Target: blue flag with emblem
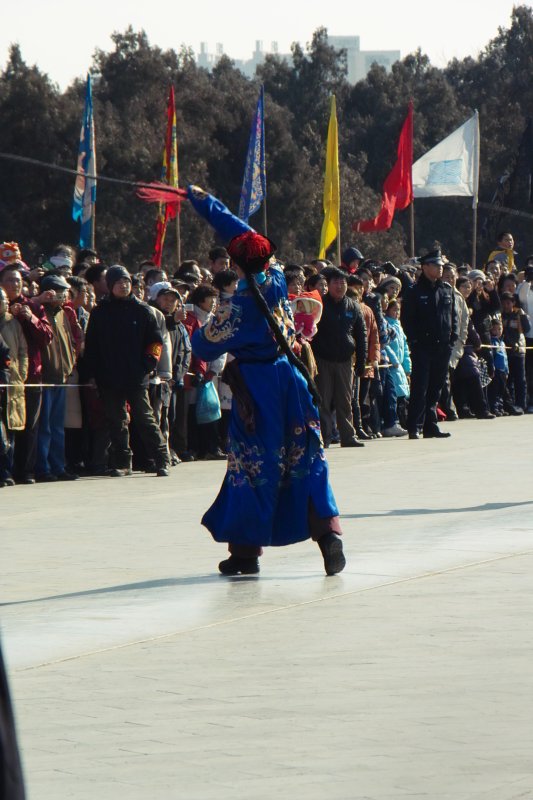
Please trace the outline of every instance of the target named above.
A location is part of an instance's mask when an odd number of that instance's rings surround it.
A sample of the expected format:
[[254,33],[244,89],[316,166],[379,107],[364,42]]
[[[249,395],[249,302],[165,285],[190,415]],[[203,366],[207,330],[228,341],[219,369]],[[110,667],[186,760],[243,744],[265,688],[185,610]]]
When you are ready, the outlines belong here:
[[94,247],[94,231],[96,192],[96,155],[91,78],[89,74],[87,80],[85,105],[80,135],[77,168],[78,173],[75,183],[72,213],[74,220],[81,223],[79,243],[81,247]]
[[266,199],[266,179],[264,133],[264,89],[262,85],[252,124],[238,213],[239,218],[247,222],[250,216],[254,214],[260,207],[262,202]]

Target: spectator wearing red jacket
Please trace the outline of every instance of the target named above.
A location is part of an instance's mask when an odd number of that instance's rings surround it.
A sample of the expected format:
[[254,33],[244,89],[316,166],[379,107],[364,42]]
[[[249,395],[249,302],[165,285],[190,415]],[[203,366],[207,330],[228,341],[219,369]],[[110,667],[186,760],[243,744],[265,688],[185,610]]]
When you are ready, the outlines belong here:
[[21,325],[28,347],[28,372],[25,391],[26,419],[24,430],[15,432],[14,461],[13,472],[15,480],[19,483],[31,484],[35,482],[34,475],[37,452],[37,440],[42,401],[42,390],[40,386],[42,379],[42,350],[48,346],[52,340],[53,334],[51,325],[46,315],[42,301],[49,293],[45,292],[38,296],[30,299],[23,294],[23,280],[22,275],[16,264],[5,267],[0,273],[0,284],[6,293],[9,301],[10,312]]

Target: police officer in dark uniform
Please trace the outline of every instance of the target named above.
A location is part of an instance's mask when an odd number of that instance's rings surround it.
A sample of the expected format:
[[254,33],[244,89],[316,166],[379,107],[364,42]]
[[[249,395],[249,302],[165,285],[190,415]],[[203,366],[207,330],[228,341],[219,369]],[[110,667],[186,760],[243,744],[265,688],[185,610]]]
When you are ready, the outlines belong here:
[[405,292],[402,307],[401,321],[411,349],[412,365],[411,390],[407,423],[410,439],[419,439],[422,431],[424,438],[448,438],[450,433],[440,431],[437,424],[437,402],[446,379],[452,347],[458,336],[458,319],[452,287],[441,280],[444,262],[440,250],[435,250],[422,257],[420,261],[422,272],[417,283]]

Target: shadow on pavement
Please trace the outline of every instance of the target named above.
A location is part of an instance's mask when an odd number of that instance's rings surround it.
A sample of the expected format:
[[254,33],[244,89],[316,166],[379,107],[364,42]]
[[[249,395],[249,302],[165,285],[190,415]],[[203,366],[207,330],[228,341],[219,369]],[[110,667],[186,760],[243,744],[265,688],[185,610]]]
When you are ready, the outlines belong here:
[[215,584],[248,584],[259,581],[283,581],[308,580],[317,576],[313,573],[307,573],[303,575],[271,575],[224,576],[217,573],[206,575],[198,575],[181,578],[175,578],[159,579],[87,590],[50,596],[32,598],[24,600],[0,602],[0,608],[75,598],[112,593],[140,590],[158,589],[181,586]]
[[441,514],[471,512],[477,512],[497,510],[528,505],[533,505],[533,501],[521,501],[512,503],[486,503],[482,505],[468,507],[456,508],[426,509],[422,508],[416,509],[399,509],[381,513],[367,514],[345,514],[339,516],[343,519],[356,519],[373,518],[397,516],[411,516]]

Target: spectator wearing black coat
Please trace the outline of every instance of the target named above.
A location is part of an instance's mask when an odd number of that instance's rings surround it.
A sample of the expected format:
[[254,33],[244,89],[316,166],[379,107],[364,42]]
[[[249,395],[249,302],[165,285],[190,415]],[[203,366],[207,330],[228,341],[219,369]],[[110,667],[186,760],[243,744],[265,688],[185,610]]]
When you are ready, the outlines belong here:
[[[501,306],[499,296],[492,280],[480,270],[471,270],[468,276],[472,284],[472,291],[467,301],[468,307],[472,310],[471,319],[483,345],[491,345],[491,340],[490,330],[493,316],[501,312]],[[483,352],[482,356],[486,362],[489,374],[492,378],[494,371],[494,364],[491,350],[487,347]]]
[[163,342],[153,310],[131,294],[131,277],[124,267],[117,265],[110,268],[106,274],[109,295],[98,304],[91,314],[87,330],[84,363],[85,378],[94,378],[103,403],[110,430],[112,456],[114,469],[111,473],[117,477],[131,472],[131,452],[129,441],[127,403],[140,436],[155,464],[158,477],[168,475],[169,457],[167,445],[155,420],[148,396],[147,378],[156,367],[162,350]]
[[508,355],[509,376],[508,381],[508,386],[513,402],[513,409],[506,409],[511,413],[515,412],[517,407],[524,412],[527,408],[526,359],[526,336],[530,335],[531,325],[527,314],[519,305],[517,296],[505,292],[501,294],[503,336],[505,345],[509,348]]
[[323,300],[323,314],[312,342],[312,349],[317,363],[318,373],[316,380],[322,400],[321,409],[321,423],[325,446],[330,444],[333,430],[332,411],[336,411],[336,420],[342,446],[347,447],[361,446],[357,438],[353,423],[352,408],[354,369],[358,376],[364,376],[366,361],[366,328],[363,316],[356,300],[346,296],[347,288],[346,275],[340,270],[331,268],[327,271],[328,291]]

